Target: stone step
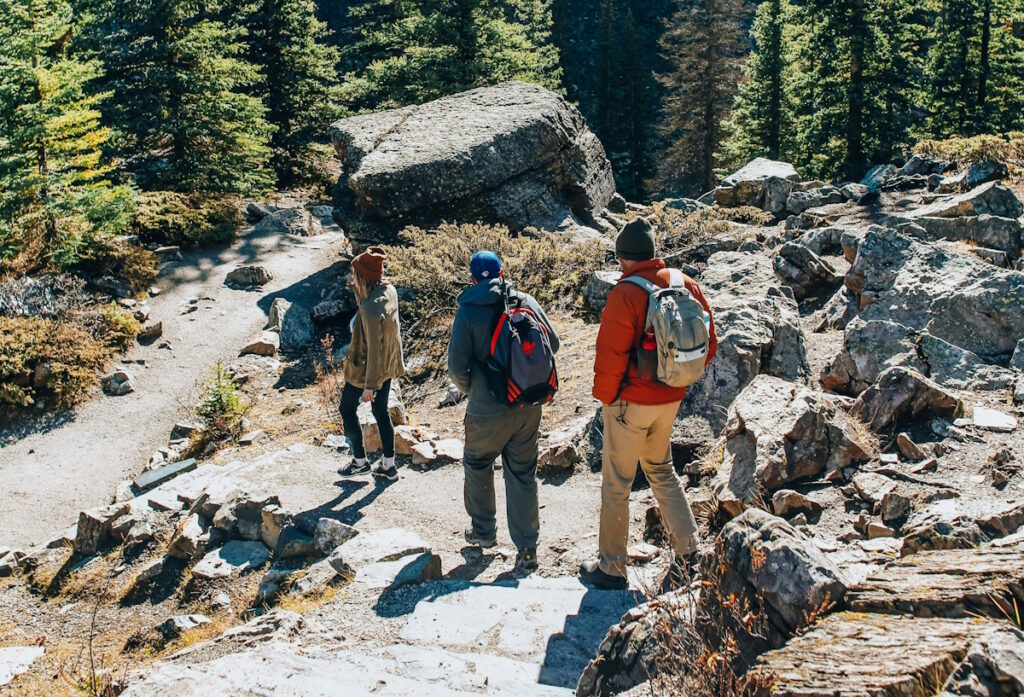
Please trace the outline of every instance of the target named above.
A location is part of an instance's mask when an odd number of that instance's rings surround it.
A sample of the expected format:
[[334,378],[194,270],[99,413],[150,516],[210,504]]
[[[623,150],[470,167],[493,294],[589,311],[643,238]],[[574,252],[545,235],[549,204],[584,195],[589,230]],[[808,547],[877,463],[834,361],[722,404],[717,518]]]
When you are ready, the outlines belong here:
[[925,551],[898,559],[851,590],[846,597],[848,607],[854,611],[879,613],[908,614],[923,617],[963,617],[983,615],[999,619],[1012,615],[1014,599],[1024,605],[1024,552],[1019,548],[982,547],[974,549]]
[[[888,615],[845,612],[827,617],[809,632],[794,639],[781,649],[769,652],[761,657],[753,671],[775,675],[775,683],[771,694],[777,697],[860,697],[867,695],[882,697],[930,697],[937,694],[956,671],[975,645],[1007,631],[1015,633],[1007,624],[990,620],[901,617]],[[1024,644],[1016,639],[1018,653]]]

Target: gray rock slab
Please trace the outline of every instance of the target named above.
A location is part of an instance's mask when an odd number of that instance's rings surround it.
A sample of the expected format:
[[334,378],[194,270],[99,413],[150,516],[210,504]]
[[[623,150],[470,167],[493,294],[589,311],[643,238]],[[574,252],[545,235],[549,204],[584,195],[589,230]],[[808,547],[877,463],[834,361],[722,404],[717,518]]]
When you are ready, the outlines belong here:
[[221,548],[211,551],[192,568],[192,577],[210,580],[230,577],[257,569],[267,562],[269,555],[269,550],[260,542],[231,540]]
[[386,529],[362,533],[346,541],[338,548],[341,556],[348,565],[355,569],[371,563],[393,561],[412,554],[430,552],[430,544],[414,533],[400,528]]
[[368,588],[397,588],[403,586],[441,579],[441,558],[429,552],[408,555],[393,561],[379,562],[362,567],[357,570],[354,581]]
[[195,458],[190,458],[169,464],[141,475],[134,480],[134,486],[136,491],[144,492],[157,486],[173,479],[179,475],[194,470],[197,466],[197,462]]

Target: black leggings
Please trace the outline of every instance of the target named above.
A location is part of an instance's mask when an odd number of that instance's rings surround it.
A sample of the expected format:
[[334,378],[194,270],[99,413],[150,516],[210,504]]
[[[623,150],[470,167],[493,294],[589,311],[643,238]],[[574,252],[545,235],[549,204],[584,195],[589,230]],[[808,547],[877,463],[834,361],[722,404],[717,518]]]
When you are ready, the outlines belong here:
[[[340,405],[340,410],[346,436],[350,439],[353,455],[357,458],[366,458],[362,432],[357,415],[357,409],[362,399],[363,388],[347,383],[343,387]],[[379,430],[384,457],[394,457],[394,430],[388,409],[388,405],[391,383],[389,378],[376,393],[371,405],[371,409]]]

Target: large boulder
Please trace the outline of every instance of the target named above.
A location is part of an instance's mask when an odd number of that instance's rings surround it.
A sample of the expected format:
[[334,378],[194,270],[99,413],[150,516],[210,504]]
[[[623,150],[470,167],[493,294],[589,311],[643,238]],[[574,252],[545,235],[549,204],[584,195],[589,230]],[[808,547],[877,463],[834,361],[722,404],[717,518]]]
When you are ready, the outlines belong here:
[[860,440],[851,422],[827,395],[766,375],[758,375],[737,397],[729,411],[729,420],[723,432],[722,461],[713,487],[721,510],[734,517],[747,505],[767,494],[803,479],[817,476],[824,471],[834,471],[871,457],[870,446]]
[[1016,256],[1020,254],[1024,237],[1024,226],[1016,219],[983,214],[976,216],[949,217],[925,216],[913,218],[913,222],[925,230],[929,239],[962,240],[987,248],[998,250]]
[[[771,178],[797,182],[800,178],[792,164],[758,157],[724,179],[714,192],[714,202],[722,207],[761,206],[765,203],[764,188],[765,182]],[[777,202],[781,195],[778,182],[773,182],[771,201]],[[787,197],[790,191],[785,191]]]
[[461,93],[423,104],[348,118],[331,125],[331,141],[344,169],[338,186],[336,214],[353,219],[345,228],[359,240],[382,228],[371,224],[385,222],[384,228],[393,229],[405,222],[425,223],[444,219],[477,220],[503,223],[516,230],[530,226],[553,228],[571,216],[592,225],[615,193],[611,165],[599,140],[587,127],[579,111],[560,96],[541,87],[519,82],[509,82]]
[[809,374],[803,335],[800,328],[798,306],[789,289],[783,286],[773,271],[771,259],[765,256],[740,252],[720,252],[711,256],[701,280],[701,286],[712,307],[718,334],[718,351],[701,380],[689,389],[680,411],[682,417],[698,417],[706,421],[715,434],[722,429],[727,419],[725,407],[759,374],[766,373],[790,382],[806,382]]
[[274,300],[268,314],[268,329],[279,331],[279,348],[285,351],[302,349],[310,345],[315,338],[316,334],[312,319],[310,310],[304,306],[279,297]]
[[984,361],[1001,365],[1007,364],[1024,332],[1024,275],[996,267],[971,255],[957,254],[933,245],[922,244],[891,230],[871,228],[860,243],[855,261],[846,276],[846,287],[859,298],[863,320],[881,319],[894,322],[922,331],[980,357]]
[[840,190],[833,186],[825,186],[802,191],[795,191],[787,197],[786,208],[791,214],[799,214],[808,209],[843,202],[846,198]]
[[260,233],[287,234],[304,237],[321,235],[323,231],[320,220],[312,215],[309,211],[301,207],[279,209],[265,216],[255,227],[253,232]]
[[1005,164],[997,160],[988,159],[983,161],[974,163],[967,168],[954,175],[944,177],[934,189],[939,193],[961,192],[991,181],[997,181],[1004,178],[1008,175],[1008,169]]

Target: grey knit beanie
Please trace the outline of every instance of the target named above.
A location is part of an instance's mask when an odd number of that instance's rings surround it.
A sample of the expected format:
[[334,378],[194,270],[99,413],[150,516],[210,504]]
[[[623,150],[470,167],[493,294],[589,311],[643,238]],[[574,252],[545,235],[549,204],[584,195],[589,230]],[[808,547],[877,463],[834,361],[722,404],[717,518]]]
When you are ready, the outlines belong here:
[[655,258],[655,248],[654,229],[651,223],[644,218],[638,217],[625,225],[616,238],[615,245],[617,258],[638,261],[649,260]]

